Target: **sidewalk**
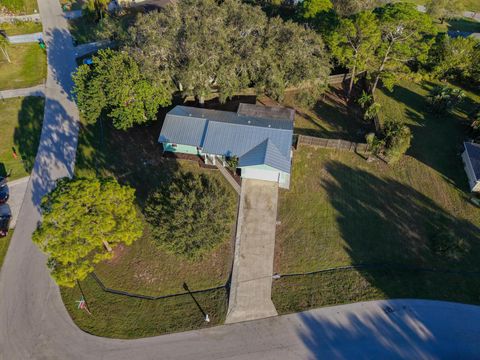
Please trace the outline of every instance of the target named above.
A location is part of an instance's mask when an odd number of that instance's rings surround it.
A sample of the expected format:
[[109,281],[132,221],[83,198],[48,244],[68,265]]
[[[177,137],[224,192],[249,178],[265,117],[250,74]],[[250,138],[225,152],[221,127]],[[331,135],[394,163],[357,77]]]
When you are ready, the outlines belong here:
[[44,97],[45,95],[45,85],[41,84],[43,85],[39,85],[28,88],[17,89],[0,91],[0,100],[5,99],[18,97],[35,96]]
[[12,215],[12,219],[10,224],[10,228],[14,228],[16,224],[19,212],[24,199],[25,194],[28,183],[30,177],[29,176],[12,181],[7,184],[9,188],[10,196],[8,203],[10,207]]

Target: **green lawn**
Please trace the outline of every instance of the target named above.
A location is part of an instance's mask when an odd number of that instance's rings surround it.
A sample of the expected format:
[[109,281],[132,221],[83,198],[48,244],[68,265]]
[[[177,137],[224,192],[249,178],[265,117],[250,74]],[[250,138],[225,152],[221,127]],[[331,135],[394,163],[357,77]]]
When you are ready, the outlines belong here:
[[477,21],[473,19],[465,18],[460,18],[456,19],[452,19],[448,20],[447,25],[448,30],[452,31],[471,32],[480,32],[480,22]]
[[9,11],[13,13],[18,15],[23,14],[23,15],[28,14],[32,14],[38,11],[37,0],[0,0],[0,7],[5,7]]
[[[158,121],[150,125],[134,128],[126,132],[115,130],[109,125],[83,127],[81,131],[76,167],[76,172],[79,176],[96,174],[116,177],[121,183],[128,184],[136,189],[138,207],[141,211],[148,193],[180,171],[205,172],[221,181],[231,197],[231,202],[236,202],[236,195],[218,171],[202,169],[195,163],[183,160],[166,159],[161,157],[161,146],[156,142],[162,124]],[[149,224],[145,224],[144,236],[131,246],[117,248],[112,259],[98,264],[94,271],[107,287],[147,295],[164,295],[183,292],[183,282],[187,283],[192,291],[224,285],[229,277],[232,258],[232,240],[234,232],[234,225],[232,221],[232,235],[226,238],[221,246],[200,260],[190,261],[169,254],[159,248],[150,234]],[[82,329],[101,336],[126,338],[157,335],[165,332],[180,331],[204,326],[200,313],[195,304],[189,296],[156,301],[131,299],[102,292],[90,278],[81,283],[86,296],[96,316],[92,317],[75,309],[74,302],[79,296],[79,289],[61,289],[66,305],[75,321]],[[223,288],[197,297],[201,305],[207,307],[212,321],[209,325],[213,325],[223,322],[226,309],[226,293]],[[105,139],[102,144],[99,135],[103,132]]]
[[[469,92],[469,98],[456,113],[443,117],[426,112],[425,96],[431,84],[418,85],[404,82],[391,94],[386,92],[379,94],[377,101],[382,103],[383,116],[394,117],[412,125],[414,138],[407,156],[394,165],[389,166],[379,160],[370,162],[353,153],[303,147],[295,152],[292,179],[292,189],[280,192],[279,219],[281,223],[277,230],[275,271],[279,273],[305,272],[354,264],[394,264],[411,267],[480,271],[478,260],[480,253],[480,209],[469,202],[466,177],[460,156],[461,144],[468,133],[468,126],[465,121],[465,113],[477,97]],[[382,298],[403,297],[422,297],[476,303],[480,303],[480,277],[376,269],[358,271],[341,271],[302,277],[284,278],[274,283],[273,298],[279,312],[289,312],[319,306]]]
[[5,31],[8,36],[27,34],[33,33],[42,32],[42,24],[39,22],[28,21],[28,22],[0,23],[0,29]]
[[[469,11],[478,12],[480,11],[480,2],[479,4],[478,0],[463,0],[462,2],[464,6],[465,11]],[[408,1],[419,5],[425,5],[427,2],[427,0],[410,0]]]
[[9,46],[8,51],[12,62],[8,63],[2,56],[0,59],[0,90],[13,89],[29,87],[45,82],[47,67],[45,50],[41,49],[36,43],[31,44],[17,44]]
[[[0,152],[0,175],[11,174],[10,180],[12,180],[26,176],[30,173],[34,161],[38,146],[40,137],[44,110],[44,99],[39,97],[26,97],[0,100],[0,127],[1,131]],[[14,150],[17,155],[16,160],[13,154]]]
[[5,257],[7,252],[10,241],[13,235],[13,229],[11,232],[10,230],[8,234],[6,237],[2,238],[0,238],[0,272]]
[[101,290],[92,278],[88,277],[81,284],[91,315],[77,308],[77,302],[83,296],[78,287],[71,289],[61,288],[62,297],[66,307],[75,323],[83,330],[98,336],[117,338],[140,338],[178,331],[183,331],[218,325],[224,322],[227,306],[228,295],[224,289],[217,290],[204,294],[194,294],[195,298],[211,320],[209,324],[205,322],[202,314],[195,304],[193,299],[188,295],[158,300],[143,300],[106,293]]

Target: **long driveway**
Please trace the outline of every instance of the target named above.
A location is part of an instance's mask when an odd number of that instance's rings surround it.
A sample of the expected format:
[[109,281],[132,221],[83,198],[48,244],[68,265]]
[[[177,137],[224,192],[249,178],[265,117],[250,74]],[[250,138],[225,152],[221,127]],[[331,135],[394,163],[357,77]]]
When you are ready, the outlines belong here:
[[271,295],[275,239],[278,192],[278,184],[273,182],[249,179],[243,179],[241,189],[234,262],[232,274],[228,313],[225,322],[230,323],[276,316],[277,312],[271,300]]
[[[50,278],[45,265],[45,258],[31,242],[31,235],[40,217],[38,208],[41,197],[54,186],[55,179],[73,174],[78,127],[78,111],[68,94],[71,87],[70,73],[74,70],[73,47],[66,23],[57,0],[38,0],[48,48],[48,71],[45,116],[39,150],[15,232],[0,275],[0,360],[40,359],[51,360],[100,359],[104,360],[161,359],[279,359],[332,358],[478,358],[480,351],[480,307],[437,302],[409,301],[371,302],[321,309],[303,313],[153,338],[129,341],[98,338],[80,331],[71,320],[62,302],[58,288]],[[394,311],[384,312],[387,305]]]

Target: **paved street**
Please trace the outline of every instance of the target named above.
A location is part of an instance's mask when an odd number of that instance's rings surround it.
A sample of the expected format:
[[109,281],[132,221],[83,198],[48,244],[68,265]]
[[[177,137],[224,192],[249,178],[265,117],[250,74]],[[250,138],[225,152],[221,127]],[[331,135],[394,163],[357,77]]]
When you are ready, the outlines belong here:
[[278,315],[271,299],[272,279],[278,193],[278,184],[268,181],[243,179],[241,191],[236,240],[234,264],[232,276],[228,310],[226,322],[231,323],[268,317]]

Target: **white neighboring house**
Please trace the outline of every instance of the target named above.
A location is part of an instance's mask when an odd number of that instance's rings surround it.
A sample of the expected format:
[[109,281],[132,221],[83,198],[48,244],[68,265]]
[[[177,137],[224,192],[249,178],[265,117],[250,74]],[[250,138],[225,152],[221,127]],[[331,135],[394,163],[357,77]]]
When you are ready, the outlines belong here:
[[464,151],[462,154],[462,158],[464,163],[464,167],[468,177],[470,189],[473,192],[480,192],[480,144],[473,143],[469,142],[464,142]]
[[236,112],[221,111],[183,106],[176,106],[167,114],[158,140],[163,146],[164,151],[200,156],[208,164],[215,164],[216,159],[223,160],[237,156],[238,162],[237,168],[242,178],[256,179],[277,182],[281,188],[289,188],[290,180],[293,134],[294,110],[282,107],[269,107],[242,103]]

